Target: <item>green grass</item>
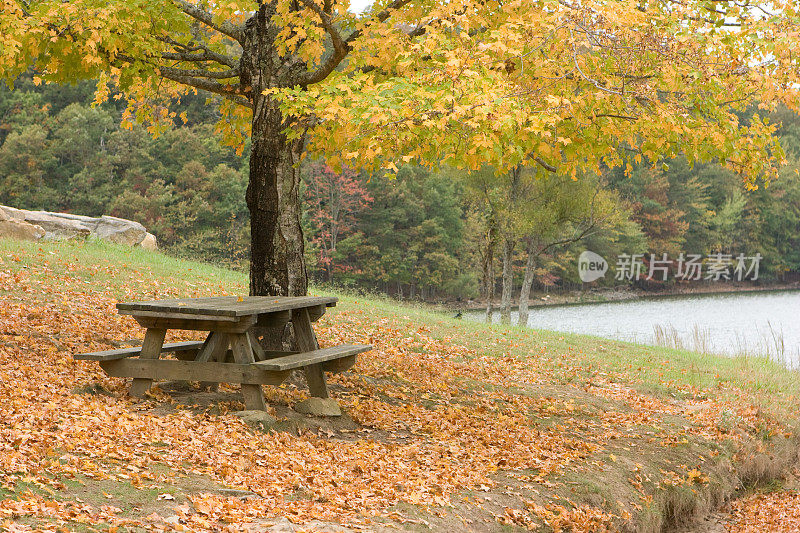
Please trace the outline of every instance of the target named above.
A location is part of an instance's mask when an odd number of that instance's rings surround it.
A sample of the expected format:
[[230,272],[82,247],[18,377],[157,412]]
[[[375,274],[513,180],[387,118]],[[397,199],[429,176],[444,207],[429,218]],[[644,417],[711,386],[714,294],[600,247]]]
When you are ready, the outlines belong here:
[[[731,386],[749,391],[767,406],[773,406],[777,402],[795,411],[794,404],[800,388],[800,373],[788,369],[765,357],[729,357],[668,348],[635,344],[591,336],[541,330],[534,331],[524,327],[452,319],[449,313],[429,309],[422,305],[410,305],[385,298],[368,296],[340,296],[343,309],[357,302],[366,315],[377,320],[383,317],[407,317],[408,321],[426,325],[434,337],[451,337],[479,353],[492,354],[498,347],[492,344],[497,341],[518,345],[509,349],[510,355],[520,357],[540,357],[563,382],[578,384],[590,382],[593,375],[604,373],[623,381],[634,383],[636,388],[642,392],[681,399],[688,397],[686,387],[712,391],[723,396]],[[704,393],[696,391],[697,399],[703,399]]]
[[[122,286],[136,276],[193,284],[208,284],[229,292],[239,293],[248,289],[247,274],[196,261],[174,258],[162,253],[97,241],[28,242],[0,239],[0,255],[14,264],[13,254],[19,254],[18,267],[32,266],[46,260],[50,270],[45,276],[62,276],[91,283],[98,287],[107,287],[122,295]],[[40,279],[45,277],[44,273],[36,272]]]

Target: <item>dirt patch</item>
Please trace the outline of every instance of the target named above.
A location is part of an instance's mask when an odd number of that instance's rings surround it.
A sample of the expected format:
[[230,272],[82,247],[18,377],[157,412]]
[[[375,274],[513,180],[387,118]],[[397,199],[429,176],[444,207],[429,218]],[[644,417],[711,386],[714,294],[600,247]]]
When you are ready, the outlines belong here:
[[676,528],[675,533],[728,533],[727,525],[729,522],[728,514],[724,512],[714,512],[704,517],[700,520],[695,521],[691,526],[677,529]]
[[188,496],[202,492],[219,492],[224,489],[207,478],[200,476],[175,475],[172,483],[160,483],[155,486],[145,487],[135,487],[130,483],[117,480],[95,480],[88,478],[77,478],[66,482],[62,493],[63,497],[86,503],[97,508],[108,505],[119,508],[121,517],[141,520],[154,513],[165,517],[174,514],[174,507],[188,502]]

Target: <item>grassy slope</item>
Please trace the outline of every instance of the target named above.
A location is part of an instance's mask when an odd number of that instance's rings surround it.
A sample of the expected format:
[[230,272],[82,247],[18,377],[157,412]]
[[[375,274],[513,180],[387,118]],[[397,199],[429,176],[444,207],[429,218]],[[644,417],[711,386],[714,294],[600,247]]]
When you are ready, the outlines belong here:
[[[340,295],[341,303],[318,327],[322,342],[369,341],[377,347],[351,372],[334,379],[337,397],[355,422],[355,429],[332,425],[313,435],[285,436],[280,451],[311,446],[317,453],[332,447],[351,468],[334,479],[308,481],[304,490],[322,496],[299,501],[285,496],[286,487],[247,484],[269,504],[211,516],[193,493],[222,486],[243,487],[236,466],[205,460],[178,473],[155,477],[154,483],[184,491],[193,508],[186,520],[195,526],[211,519],[237,521],[237,516],[342,517],[362,521],[367,516],[402,518],[410,528],[497,530],[546,523],[553,529],[597,530],[605,522],[627,530],[654,531],[693,518],[748,483],[768,481],[794,463],[797,375],[762,359],[731,359],[635,345],[591,337],[465,322],[429,310],[380,298]],[[96,244],[37,244],[0,241],[0,294],[10,311],[0,316],[0,355],[22,361],[28,353],[57,358],[59,366],[69,366],[71,389],[52,401],[65,402],[81,397],[76,391],[99,386],[115,396],[101,408],[133,415],[135,425],[176,414],[158,409],[181,391],[141,405],[124,397],[125,383],[104,377],[94,365],[70,362],[68,349],[101,349],[114,340],[140,335],[135,326],[112,315],[114,300],[219,294],[246,294],[248,285],[243,274],[151,253]],[[185,431],[199,432],[218,421],[233,441],[255,437],[223,414],[235,405],[223,401],[213,422],[201,410],[193,409]],[[302,386],[265,390],[279,418],[290,416],[292,403],[303,396]],[[55,349],[47,345],[48,314],[57,312],[84,326],[60,326]],[[20,431],[8,414],[10,399],[0,400],[0,446]],[[350,512],[336,501],[340,493],[359,490],[370,503]],[[30,486],[48,486],[19,475],[2,478],[7,490],[20,495]],[[39,465],[41,477],[93,479],[78,467],[62,471]],[[152,472],[192,457],[152,456],[143,463]],[[377,446],[381,465],[376,472],[361,464]],[[106,448],[89,453],[114,472]],[[53,498],[64,503],[75,497],[68,484]],[[52,429],[54,437],[68,442],[79,437]],[[138,495],[122,490],[117,497],[121,503]],[[68,412],[79,421],[85,405]],[[41,513],[29,512],[25,520],[43,520]],[[130,519],[145,520],[131,510]]]

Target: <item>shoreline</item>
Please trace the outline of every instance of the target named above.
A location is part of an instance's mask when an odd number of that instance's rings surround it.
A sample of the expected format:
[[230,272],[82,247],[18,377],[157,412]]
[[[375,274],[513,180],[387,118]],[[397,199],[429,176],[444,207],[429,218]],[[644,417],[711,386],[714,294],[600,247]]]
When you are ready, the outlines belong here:
[[[587,291],[574,291],[562,293],[532,293],[530,297],[529,308],[537,308],[555,306],[563,306],[625,302],[643,300],[653,300],[685,296],[708,296],[733,293],[754,292],[769,292],[800,291],[800,282],[790,282],[786,283],[773,283],[766,285],[737,284],[733,283],[679,287],[674,287],[668,290],[648,290],[630,287],[591,289]],[[486,309],[486,302],[474,300],[466,303],[448,302],[447,307],[457,311],[478,311]],[[492,307],[494,311],[499,311],[501,301],[495,300]],[[518,300],[513,300],[512,309],[518,309]]]

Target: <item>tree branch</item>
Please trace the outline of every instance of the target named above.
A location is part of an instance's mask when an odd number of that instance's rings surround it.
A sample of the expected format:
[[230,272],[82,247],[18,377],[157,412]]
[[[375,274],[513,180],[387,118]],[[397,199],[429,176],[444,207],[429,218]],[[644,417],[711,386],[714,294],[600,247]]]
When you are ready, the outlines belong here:
[[333,24],[330,13],[326,11],[325,6],[321,7],[312,0],[300,0],[301,3],[318,15],[322,26],[330,37],[333,47],[333,51],[323,63],[316,70],[302,74],[295,81],[302,86],[320,82],[326,78],[341,62],[350,50],[350,47],[345,42],[338,31]]
[[611,212],[598,218],[595,217],[595,203],[599,191],[596,191],[591,204],[591,210],[588,219],[578,222],[578,227],[572,235],[549,243],[540,247],[534,256],[538,257],[551,248],[562,245],[580,241],[585,237],[593,234],[593,230],[600,228],[611,215]]
[[207,45],[201,42],[195,43],[192,46],[178,42],[168,37],[158,37],[157,39],[174,47],[176,50],[172,52],[163,52],[162,57],[169,60],[196,62],[213,61],[232,68],[238,68],[239,62],[235,59],[210,49]]
[[225,84],[209,79],[201,78],[188,74],[193,71],[164,66],[157,66],[160,75],[167,79],[220,95],[236,103],[245,107],[252,108],[252,104],[246,97],[242,96],[239,85]]
[[193,54],[181,52],[163,52],[160,56],[164,59],[186,62],[195,62],[216,61],[232,68],[238,68],[235,62],[230,63],[221,61],[222,58],[218,59],[205,52],[200,54]]
[[17,3],[18,7],[25,17],[30,17],[30,7],[29,2],[27,2],[23,0],[19,0]]
[[[411,0],[393,0],[381,11],[371,17],[367,24],[373,21],[383,22],[391,16],[391,11],[398,9],[411,2]],[[361,30],[354,30],[345,40],[345,42],[349,47],[352,42],[359,38],[362,34]]]
[[253,106],[252,102],[244,96],[236,95],[223,94],[222,97],[235,103],[241,106],[252,110]]
[[535,162],[547,170],[547,171],[555,173],[558,169],[554,166],[548,163],[538,156],[535,156],[533,159]]
[[222,71],[218,71],[205,69],[181,69],[174,67],[165,67],[172,69],[175,74],[187,77],[199,77],[213,79],[223,79],[238,78],[240,74],[240,69],[230,69]]
[[635,122],[639,119],[639,117],[623,115],[607,113],[602,113],[600,114],[595,114],[592,118],[613,118]]
[[220,23],[214,23],[212,14],[206,11],[199,6],[191,3],[185,0],[173,0],[182,11],[194,19],[215,30],[241,43],[243,38],[243,28],[240,26],[228,21],[224,21]]

